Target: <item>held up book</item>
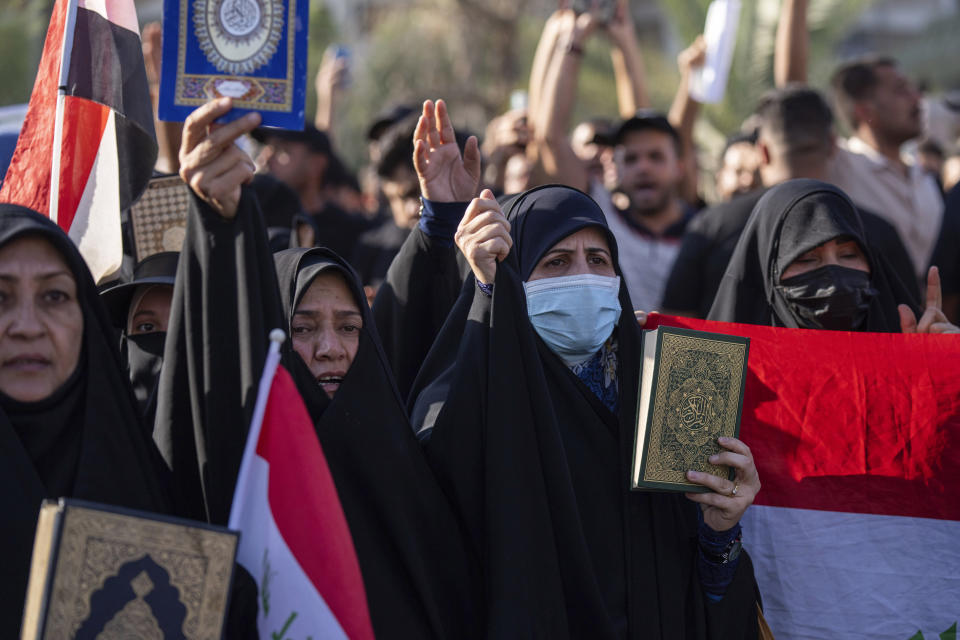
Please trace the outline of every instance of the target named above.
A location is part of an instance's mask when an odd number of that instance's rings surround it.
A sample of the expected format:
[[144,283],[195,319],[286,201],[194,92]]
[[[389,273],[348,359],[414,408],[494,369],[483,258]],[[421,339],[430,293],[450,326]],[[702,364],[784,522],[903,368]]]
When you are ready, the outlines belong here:
[[697,470],[732,479],[733,470],[728,467],[711,465],[707,458],[721,450],[717,442],[719,436],[735,437],[739,436],[749,345],[748,338],[663,326],[643,333],[642,349],[643,354],[630,489],[705,492],[708,488],[687,481],[686,470]]
[[201,523],[76,500],[62,499],[42,504],[36,532],[20,640],[91,638],[102,640],[172,638],[219,640],[222,635],[239,534]]
[[234,98],[234,109],[220,120],[235,120],[251,110],[262,114],[262,126],[300,130],[304,128],[307,75],[307,47],[309,20],[309,0],[164,0],[162,69],[158,109],[160,120],[184,121],[191,111],[214,98],[229,97]]

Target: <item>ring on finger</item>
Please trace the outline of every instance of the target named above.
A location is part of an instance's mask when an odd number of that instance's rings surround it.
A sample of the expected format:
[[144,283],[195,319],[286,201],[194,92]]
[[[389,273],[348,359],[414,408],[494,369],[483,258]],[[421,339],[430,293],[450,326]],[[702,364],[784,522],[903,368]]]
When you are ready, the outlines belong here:
[[739,482],[735,482],[730,494],[731,497],[736,497],[739,489]]

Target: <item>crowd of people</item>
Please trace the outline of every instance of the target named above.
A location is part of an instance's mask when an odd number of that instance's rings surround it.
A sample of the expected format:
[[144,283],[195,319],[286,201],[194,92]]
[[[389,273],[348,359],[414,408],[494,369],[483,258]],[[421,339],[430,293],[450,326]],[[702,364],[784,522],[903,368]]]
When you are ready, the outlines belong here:
[[[38,212],[0,204],[0,477],[5,477],[3,539],[13,552],[0,571],[0,626],[11,638],[20,623],[38,507],[44,498],[67,496],[226,524],[271,328],[282,327],[290,335],[282,354],[317,430],[353,538],[377,638],[756,638],[759,594],[741,521],[762,483],[748,443],[724,437],[710,462],[732,468],[732,480],[691,470],[686,477],[705,493],[657,493],[628,490],[645,311],[798,329],[954,333],[960,308],[960,186],[944,194],[937,176],[900,153],[905,143],[923,137],[919,91],[892,59],[871,56],[839,65],[828,97],[806,83],[807,0],[785,0],[777,33],[776,84],[724,149],[713,203],[704,203],[692,131],[700,107],[688,92],[691,73],[704,62],[706,45],[700,37],[679,56],[681,83],[668,113],[651,110],[636,30],[625,1],[606,23],[590,13],[559,10],[547,20],[533,61],[527,107],[493,119],[482,140],[456,131],[444,100],[387,107],[369,127],[368,166],[354,174],[336,153],[336,107],[342,61],[329,55],[317,78],[319,105],[315,121],[302,132],[261,129],[258,113],[216,125],[233,107],[228,97],[203,105],[181,126],[158,124],[161,169],[179,173],[192,192],[182,251],[151,255],[114,282],[96,284],[67,235]],[[610,41],[620,118],[571,123],[584,45],[602,31]],[[257,587],[238,570],[226,638],[256,637]],[[834,112],[844,120],[852,136],[838,139]],[[160,36],[146,30],[145,48]]]

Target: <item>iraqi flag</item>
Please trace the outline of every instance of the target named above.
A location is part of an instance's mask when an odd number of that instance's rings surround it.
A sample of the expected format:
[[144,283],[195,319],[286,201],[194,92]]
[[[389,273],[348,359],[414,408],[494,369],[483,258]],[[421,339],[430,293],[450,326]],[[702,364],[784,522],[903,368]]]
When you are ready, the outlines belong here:
[[253,575],[259,590],[258,629],[262,638],[346,638],[364,640],[374,638],[358,561],[342,508],[312,423],[289,373],[278,364],[283,332],[274,329],[236,488],[228,527],[241,532],[237,561]]
[[26,118],[0,193],[0,201],[16,203],[49,215],[77,245],[96,280],[119,269],[122,256],[120,211],[131,206],[147,186],[158,152],[134,0],[56,0]]
[[896,640],[954,638],[950,630],[960,618],[960,336],[859,333],[776,328],[650,315],[646,329],[662,324],[750,337],[751,344],[740,437],[752,448],[763,487],[744,519],[744,545],[753,559],[767,620],[778,639],[866,638]]

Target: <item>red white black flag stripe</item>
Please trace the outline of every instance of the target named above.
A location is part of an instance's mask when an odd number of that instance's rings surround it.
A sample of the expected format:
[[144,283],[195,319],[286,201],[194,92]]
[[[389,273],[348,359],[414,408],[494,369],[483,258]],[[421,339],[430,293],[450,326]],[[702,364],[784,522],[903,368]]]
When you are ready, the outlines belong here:
[[0,194],[0,200],[18,203],[48,214],[70,235],[80,249],[96,279],[117,270],[122,257],[120,210],[130,206],[146,188],[157,153],[151,108],[133,0],[57,0],[48,30],[42,60],[21,135]]

